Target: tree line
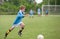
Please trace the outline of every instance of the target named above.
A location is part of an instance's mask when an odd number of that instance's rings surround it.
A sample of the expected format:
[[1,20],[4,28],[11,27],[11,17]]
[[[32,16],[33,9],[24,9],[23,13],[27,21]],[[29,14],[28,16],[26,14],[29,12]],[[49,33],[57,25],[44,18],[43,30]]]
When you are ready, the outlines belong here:
[[[38,9],[36,8],[41,8],[42,6],[42,4],[48,5],[49,2],[50,5],[54,5],[55,3],[55,1],[56,1],[56,5],[60,5],[60,0],[51,0],[50,1],[48,0],[43,0],[43,2],[42,3],[37,5],[34,0],[7,0],[9,1],[5,0],[4,0],[3,4],[0,4],[0,11],[1,13],[0,14],[17,14],[15,13],[18,12],[20,5],[25,5],[26,7],[26,12],[28,13],[30,9],[32,9],[36,11]],[[8,11],[10,13],[7,13]],[[11,13],[11,12],[12,12],[13,13]],[[6,12],[6,13],[5,13],[5,12]]]

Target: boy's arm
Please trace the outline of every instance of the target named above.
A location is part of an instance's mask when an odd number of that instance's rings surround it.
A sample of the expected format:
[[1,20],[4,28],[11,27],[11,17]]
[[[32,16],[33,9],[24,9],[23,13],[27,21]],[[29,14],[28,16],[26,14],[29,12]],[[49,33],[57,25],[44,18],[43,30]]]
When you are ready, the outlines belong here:
[[18,12],[18,16],[22,18],[23,18],[28,15],[25,15],[20,12]]

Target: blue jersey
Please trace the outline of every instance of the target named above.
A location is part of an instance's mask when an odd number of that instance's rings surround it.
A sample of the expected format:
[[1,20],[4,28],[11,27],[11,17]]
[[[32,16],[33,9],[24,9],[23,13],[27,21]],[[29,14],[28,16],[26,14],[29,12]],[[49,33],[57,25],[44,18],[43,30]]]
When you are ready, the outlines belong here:
[[33,10],[30,10],[30,15],[33,15],[34,11],[33,13]]
[[38,8],[38,12],[40,12],[40,8]]
[[24,15],[22,11],[20,10],[18,13],[16,18],[13,24],[13,25],[16,24],[17,24],[22,21],[22,18],[24,18]]
[[48,14],[48,10],[46,10],[46,14]]

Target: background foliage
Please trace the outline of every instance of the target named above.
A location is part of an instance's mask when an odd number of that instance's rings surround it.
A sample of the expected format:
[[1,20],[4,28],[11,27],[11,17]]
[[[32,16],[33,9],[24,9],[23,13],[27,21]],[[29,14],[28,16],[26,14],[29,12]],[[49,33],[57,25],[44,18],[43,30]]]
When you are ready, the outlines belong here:
[[42,0],[44,1],[40,4],[37,5],[34,1],[35,0],[7,0],[9,1],[5,0],[4,1],[1,5],[0,3],[0,13],[1,11],[0,16],[2,14],[6,15],[4,14],[16,14],[18,12],[20,4],[21,5],[25,5],[26,7],[26,13],[29,13],[29,10],[32,9],[36,12],[34,13],[36,13],[38,7],[41,8],[42,6],[42,4],[43,4],[47,5],[48,3],[52,5],[54,5],[55,3],[55,1],[56,1],[57,6],[58,5],[60,5],[60,0],[51,0],[50,1],[48,0]]

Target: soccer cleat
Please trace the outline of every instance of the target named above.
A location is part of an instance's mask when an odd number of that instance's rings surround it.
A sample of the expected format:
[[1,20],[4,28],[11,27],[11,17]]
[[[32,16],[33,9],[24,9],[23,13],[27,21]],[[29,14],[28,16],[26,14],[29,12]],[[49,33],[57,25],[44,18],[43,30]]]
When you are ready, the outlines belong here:
[[6,39],[6,38],[8,34],[9,33],[5,33],[5,35],[4,39]]
[[6,39],[7,35],[9,34],[5,33],[5,35],[4,39]]
[[21,36],[22,36],[22,32],[18,32],[18,35]]

